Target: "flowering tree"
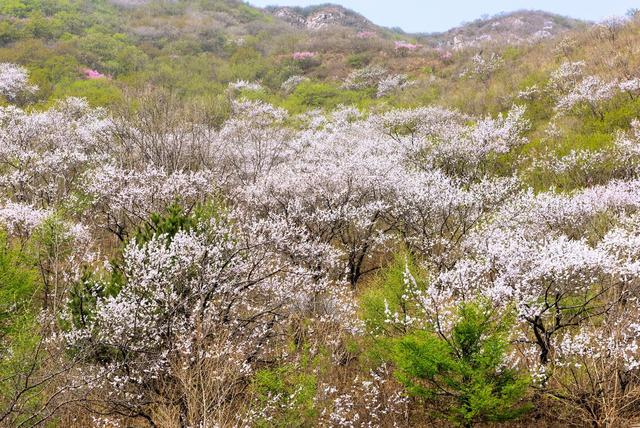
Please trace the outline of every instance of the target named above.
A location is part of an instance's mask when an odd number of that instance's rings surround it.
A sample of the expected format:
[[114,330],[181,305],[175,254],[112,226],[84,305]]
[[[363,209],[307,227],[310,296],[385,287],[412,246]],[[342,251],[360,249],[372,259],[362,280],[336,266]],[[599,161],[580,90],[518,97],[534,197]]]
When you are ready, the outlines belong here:
[[259,91],[257,92],[263,91],[263,87],[260,83],[254,82],[250,82],[242,80],[238,80],[234,82],[230,82],[228,86],[230,90],[243,91],[241,90]]
[[[103,413],[142,415],[150,400],[172,403],[180,408],[180,423],[204,423],[189,419],[185,392],[174,384],[181,363],[190,366],[203,362],[225,367],[215,391],[228,397],[242,393],[243,380],[253,372],[254,364],[278,352],[275,344],[286,325],[288,317],[306,307],[306,301],[317,301],[327,286],[319,272],[306,270],[283,252],[292,232],[263,222],[258,222],[238,228],[223,217],[216,216],[170,233],[154,234],[142,240],[132,240],[125,249],[122,262],[112,268],[112,279],[86,280],[68,316],[71,327],[64,335],[72,352],[82,352],[101,374],[91,387],[111,391],[96,403]],[[310,250],[311,242],[300,242],[299,256]],[[224,406],[227,398],[217,395],[214,406]],[[328,302],[335,298],[328,295]]]
[[93,170],[86,175],[84,187],[85,196],[89,205],[88,215],[92,216],[95,223],[115,234],[120,240],[124,240],[135,226],[146,223],[151,215],[178,201],[187,209],[193,208],[198,202],[202,202],[213,194],[215,184],[210,172],[204,171],[188,173],[178,172],[170,174],[153,167],[148,167],[142,171],[126,170],[105,164],[102,168]]
[[49,111],[29,113],[12,106],[0,108],[0,140],[2,144],[0,151],[0,160],[5,167],[0,176],[0,186],[17,201],[32,203],[43,207],[60,203],[76,190],[82,173],[92,165],[96,165],[105,158],[100,144],[110,125],[102,110],[91,110],[84,101],[77,99],[67,99]]
[[394,45],[395,51],[403,55],[417,51],[421,46],[417,44],[413,44],[406,41],[396,41]]
[[227,120],[218,135],[214,137],[213,141],[218,150],[217,157],[224,169],[220,175],[225,176],[229,175],[232,184],[249,184],[261,177],[269,174],[272,168],[282,162],[289,155],[290,131],[282,126],[289,114],[284,110],[262,102],[242,100],[233,103],[231,119]]
[[588,76],[580,82],[567,94],[560,99],[556,106],[556,111],[563,112],[569,111],[579,105],[586,105],[595,116],[603,118],[603,112],[599,109],[599,104],[604,101],[611,99],[615,94],[619,86],[618,82],[614,81],[606,83],[594,76]]
[[620,90],[627,93],[631,99],[634,99],[640,91],[640,78],[631,78],[633,79],[624,80],[619,83],[618,86]]
[[409,80],[408,75],[400,74],[398,75],[392,75],[385,78],[378,83],[377,92],[376,96],[381,97],[386,95],[393,91],[406,88],[414,83]]
[[387,70],[379,66],[368,66],[361,69],[355,70],[351,72],[343,84],[342,87],[346,89],[356,90],[368,88],[377,86],[385,77],[387,74]]
[[292,58],[297,61],[302,61],[310,59],[315,57],[316,53],[315,52],[305,51],[297,51],[292,54]]
[[37,90],[37,86],[28,84],[28,72],[24,67],[10,63],[0,63],[0,95],[13,102],[21,93],[33,93]]
[[86,78],[90,80],[102,79],[106,79],[109,77],[95,70],[87,68],[83,68],[81,71]]
[[499,69],[501,68],[504,62],[502,57],[498,54],[492,53],[487,57],[483,56],[480,54],[473,56],[471,61],[471,65],[461,73],[461,77],[475,77],[485,82]]
[[613,43],[615,43],[617,36],[623,26],[628,23],[628,18],[624,16],[611,16],[605,18],[596,25],[601,32],[602,36],[608,39]]

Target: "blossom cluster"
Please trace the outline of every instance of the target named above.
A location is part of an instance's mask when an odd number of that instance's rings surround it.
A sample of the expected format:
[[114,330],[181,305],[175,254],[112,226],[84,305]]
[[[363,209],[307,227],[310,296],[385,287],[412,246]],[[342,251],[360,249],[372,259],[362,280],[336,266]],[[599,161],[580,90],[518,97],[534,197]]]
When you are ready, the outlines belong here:
[[627,93],[633,100],[640,92],[640,79],[632,76],[626,79],[621,79],[606,80],[600,77],[585,74],[586,63],[582,61],[576,62],[565,62],[557,69],[552,72],[546,85],[540,88],[537,86],[528,88],[518,94],[519,98],[531,100],[543,94],[551,96],[555,101],[555,111],[560,114],[565,114],[579,107],[587,106],[593,114],[602,118],[601,106],[605,102],[612,99],[620,93]]
[[305,51],[297,51],[292,54],[292,58],[297,61],[302,61],[310,59],[311,59],[317,56],[315,52]]
[[28,84],[28,75],[27,71],[24,67],[10,63],[0,63],[0,94],[9,100],[13,100],[22,93],[32,93],[37,90],[37,86]]
[[108,76],[95,70],[88,68],[83,68],[81,71],[82,73],[87,79],[92,80],[101,79],[105,79],[109,78]]
[[304,76],[295,75],[290,77],[289,77],[286,81],[282,83],[281,87],[286,93],[290,93],[294,91],[297,87],[299,85],[304,82],[309,80],[308,78]]
[[504,62],[503,58],[498,54],[492,53],[488,56],[484,56],[480,54],[474,55],[471,60],[471,65],[460,74],[460,77],[477,77],[481,79],[486,79],[496,71],[501,68]]
[[368,66],[363,68],[352,71],[348,76],[342,86],[343,88],[353,90],[358,90],[370,88],[375,88],[377,98],[382,97],[393,91],[402,89],[412,85],[414,82],[410,80],[408,76],[404,74],[390,74],[385,68],[378,66]]
[[237,80],[237,81],[229,83],[228,88],[234,90],[239,90],[262,91],[263,89],[262,85],[257,82],[250,82],[243,80]]
[[395,50],[401,52],[413,52],[417,50],[421,47],[420,45],[411,43],[406,41],[396,41],[394,47],[395,45]]
[[376,33],[372,31],[361,31],[357,33],[356,36],[357,37],[361,39],[370,39],[375,37],[376,35]]

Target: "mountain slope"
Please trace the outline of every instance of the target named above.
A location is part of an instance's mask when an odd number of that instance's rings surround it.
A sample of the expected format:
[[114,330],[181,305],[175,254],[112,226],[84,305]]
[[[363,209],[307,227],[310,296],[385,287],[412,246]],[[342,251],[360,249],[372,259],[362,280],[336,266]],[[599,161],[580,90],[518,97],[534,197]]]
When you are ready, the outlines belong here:
[[[460,82],[458,77],[472,66],[472,58],[484,48],[485,56],[494,53],[500,57],[507,46],[519,47],[511,52],[510,62],[530,49],[549,61],[547,44],[554,44],[556,35],[578,35],[587,32],[589,27],[581,22],[542,12],[523,11],[475,21],[441,34],[410,35],[380,27],[353,11],[329,4],[305,8],[257,8],[237,0],[166,1],[160,0],[49,0],[50,6],[43,11],[39,0],[20,0],[25,6],[18,9],[0,2],[0,14],[4,17],[0,29],[0,60],[27,65],[40,89],[37,96],[42,104],[67,95],[86,96],[93,104],[108,105],[121,99],[123,93],[152,85],[167,88],[185,98],[224,97],[229,84],[237,81],[258,82],[276,94],[290,78],[310,78],[313,92],[299,96],[295,93],[278,102],[295,104],[297,110],[310,103],[323,107],[347,101],[339,88],[352,73],[358,72],[366,75],[370,67],[384,69],[393,76],[405,75],[418,82],[408,92],[430,94],[424,101],[435,102],[444,98],[450,104],[468,83]],[[349,95],[348,100],[362,104],[379,103],[366,89]],[[91,69],[108,78],[100,80],[88,78],[85,69]],[[476,110],[481,107],[468,101],[461,107]],[[482,109],[496,110],[496,103],[484,103]],[[296,59],[295,53],[307,55],[305,60]],[[505,103],[500,102],[498,110],[502,110]]]
[[586,22],[542,11],[521,10],[516,12],[500,14],[489,18],[480,19],[460,26],[439,34],[431,34],[424,38],[442,47],[448,47],[458,49],[485,46],[491,44],[498,45],[530,43],[547,38],[551,38],[568,31],[588,26]]
[[295,7],[283,7],[273,6],[266,9],[268,12],[298,28],[303,28],[311,30],[317,30],[332,26],[339,26],[361,30],[369,30],[377,28],[374,24],[360,14],[338,5],[330,4],[324,4],[305,8]]

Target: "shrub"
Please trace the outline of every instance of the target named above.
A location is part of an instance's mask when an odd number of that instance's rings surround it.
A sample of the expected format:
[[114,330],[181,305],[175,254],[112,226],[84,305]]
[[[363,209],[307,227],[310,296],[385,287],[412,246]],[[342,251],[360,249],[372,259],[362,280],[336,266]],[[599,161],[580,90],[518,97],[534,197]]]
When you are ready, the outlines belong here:
[[435,406],[435,415],[446,418],[457,425],[470,427],[477,423],[492,421],[506,421],[518,418],[529,410],[530,405],[524,401],[529,381],[527,377],[520,376],[515,370],[506,367],[505,359],[508,348],[508,333],[511,323],[504,319],[497,318],[490,308],[479,302],[460,305],[454,326],[449,334],[433,331],[416,331],[393,341],[392,361],[396,365],[398,378],[405,386],[411,395],[418,397]]
[[264,415],[259,415],[256,422],[257,427],[301,427],[308,426],[317,416],[316,406],[314,401],[317,391],[317,380],[316,375],[302,372],[292,364],[279,367],[259,370],[255,373],[252,384],[252,388],[258,403],[256,407]]
[[91,106],[105,106],[115,104],[122,99],[122,95],[120,89],[113,83],[105,79],[99,79],[95,80],[90,80],[76,81],[66,86],[57,87],[52,96],[58,99],[70,96],[86,98]]
[[38,295],[40,288],[37,272],[28,256],[9,243],[4,233],[0,233],[0,423],[7,422],[2,419],[21,396],[24,400],[20,411],[27,415],[35,411],[41,405],[40,398],[41,387],[37,385],[33,388],[26,388],[25,384],[29,384],[29,377],[25,378],[23,374],[32,373],[40,361],[37,351],[40,338],[37,317],[37,303],[33,301]]
[[355,68],[361,68],[367,66],[371,61],[371,55],[368,53],[355,53],[350,55],[349,55],[347,59],[347,63],[350,67]]
[[[6,237],[3,232],[0,236],[0,343],[4,349],[8,351],[8,345],[3,341],[18,331],[22,317],[28,316],[33,308],[32,299],[38,288],[37,273],[28,263],[27,257],[7,242]],[[4,355],[0,350],[0,356]]]
[[299,84],[283,105],[292,112],[302,112],[310,108],[322,108],[329,109],[334,108],[341,104],[346,105],[354,105],[362,108],[370,103],[375,92],[375,88],[371,88],[366,90],[347,90],[341,89],[331,84],[307,81]]
[[489,303],[482,299],[460,304],[452,310],[442,308],[444,314],[435,321],[427,318],[423,305],[438,305],[425,299],[430,293],[426,274],[408,253],[400,253],[363,295],[360,300],[361,315],[372,342],[368,344],[366,354],[371,363],[392,362],[396,377],[410,395],[422,400],[434,417],[448,420],[457,425],[468,427],[481,422],[495,422],[516,419],[528,411],[529,406],[525,399],[530,377],[521,375],[515,370],[507,367],[507,355],[510,350],[509,333],[514,324],[513,316],[508,312],[497,312]]

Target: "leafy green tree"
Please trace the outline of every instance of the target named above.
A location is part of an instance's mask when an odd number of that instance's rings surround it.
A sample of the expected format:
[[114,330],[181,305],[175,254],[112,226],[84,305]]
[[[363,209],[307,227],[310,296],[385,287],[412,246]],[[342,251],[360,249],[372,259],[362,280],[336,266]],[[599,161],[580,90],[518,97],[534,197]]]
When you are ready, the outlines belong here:
[[29,11],[29,8],[25,2],[21,0],[7,0],[2,2],[0,6],[0,14],[5,15],[13,16],[22,18],[26,17]]
[[363,356],[372,367],[388,361],[395,367],[395,375],[409,394],[422,400],[437,418],[446,419],[459,426],[470,427],[477,423],[505,421],[517,418],[530,409],[526,399],[529,383],[529,378],[506,366],[506,355],[509,350],[509,333],[514,321],[513,315],[507,311],[497,311],[483,298],[453,306],[452,313],[438,322],[428,317],[423,306],[429,291],[428,272],[424,271],[409,253],[401,252],[378,276],[360,298],[360,313],[369,336],[363,347],[367,350]]
[[165,212],[161,213],[153,213],[148,221],[137,230],[134,237],[137,243],[141,245],[149,241],[156,235],[167,235],[170,241],[179,231],[192,230],[202,218],[200,215],[200,211],[192,213],[187,213],[177,202],[166,208]]
[[436,416],[446,418],[456,425],[470,427],[477,423],[506,421],[516,419],[528,411],[530,406],[525,399],[529,382],[528,378],[505,366],[505,357],[508,347],[508,331],[512,323],[495,315],[489,306],[481,302],[463,303],[459,308],[456,319],[450,333],[431,331],[416,331],[393,340],[392,360],[397,368],[397,377],[405,386],[410,394],[423,399],[434,406]]

